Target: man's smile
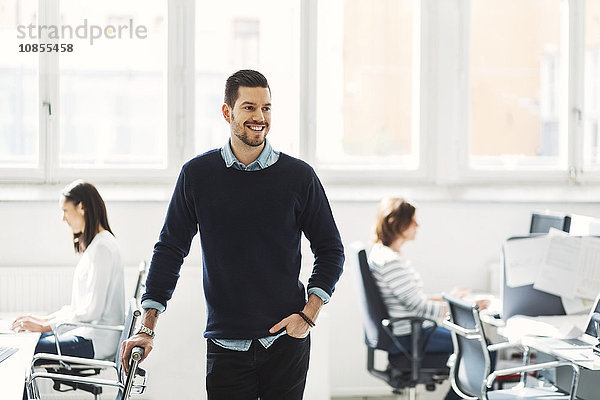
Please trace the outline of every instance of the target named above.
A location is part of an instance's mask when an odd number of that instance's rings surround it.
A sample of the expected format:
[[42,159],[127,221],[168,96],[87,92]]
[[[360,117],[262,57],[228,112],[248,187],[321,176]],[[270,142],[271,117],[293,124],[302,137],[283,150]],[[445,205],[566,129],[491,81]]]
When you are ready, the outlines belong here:
[[253,131],[258,132],[263,132],[266,127],[266,125],[262,124],[253,124],[245,123],[246,127],[247,127]]

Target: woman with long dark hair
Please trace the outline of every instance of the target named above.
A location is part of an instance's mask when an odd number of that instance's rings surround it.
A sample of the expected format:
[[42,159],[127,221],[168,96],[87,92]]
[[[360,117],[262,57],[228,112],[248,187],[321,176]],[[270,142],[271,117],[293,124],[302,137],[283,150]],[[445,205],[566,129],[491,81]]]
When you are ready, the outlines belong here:
[[[62,219],[68,224],[73,233],[73,243],[75,252],[80,253],[81,257],[75,269],[70,304],[47,316],[37,316],[27,315],[17,318],[13,324],[13,329],[20,331],[42,332],[35,351],[37,353],[57,353],[56,347],[54,329],[59,323],[70,322],[81,322],[102,325],[122,325],[124,321],[125,300],[124,291],[124,277],[119,248],[109,226],[105,204],[97,190],[92,184],[78,180],[65,187],[60,198],[60,205],[63,215]],[[69,330],[65,329],[57,333],[62,354],[81,357],[105,359],[114,355],[120,335],[119,331],[111,331],[82,327]]]

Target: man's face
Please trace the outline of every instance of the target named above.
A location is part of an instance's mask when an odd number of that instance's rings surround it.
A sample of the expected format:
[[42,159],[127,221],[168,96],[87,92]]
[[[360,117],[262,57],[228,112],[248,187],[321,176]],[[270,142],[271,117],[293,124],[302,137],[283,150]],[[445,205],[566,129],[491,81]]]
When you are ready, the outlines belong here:
[[271,114],[271,102],[269,88],[253,87],[239,87],[238,92],[238,97],[233,107],[233,109],[226,104],[223,105],[223,113],[225,118],[230,124],[231,136],[232,140],[238,140],[249,146],[255,147],[263,145],[270,128]]

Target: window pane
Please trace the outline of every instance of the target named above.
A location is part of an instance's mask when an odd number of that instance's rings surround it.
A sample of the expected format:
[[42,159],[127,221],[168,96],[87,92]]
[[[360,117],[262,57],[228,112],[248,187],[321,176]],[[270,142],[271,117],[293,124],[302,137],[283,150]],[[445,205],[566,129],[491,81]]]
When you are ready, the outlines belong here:
[[559,99],[566,98],[566,93],[562,97],[560,90],[561,73],[560,22],[560,0],[530,0],[525,2],[517,0],[473,0],[471,4],[470,59],[470,88],[471,104],[470,127],[470,167],[502,169],[546,168],[551,169],[566,168],[567,152],[567,138],[561,127]]
[[373,1],[343,0],[318,2],[318,12],[317,131],[317,158],[319,163],[351,166],[390,167],[400,167],[414,169],[418,167],[418,118],[413,117],[418,110],[416,99],[413,62],[417,60],[413,40],[418,29],[413,22],[413,0],[379,0]]
[[272,126],[268,136],[275,149],[294,155],[298,155],[299,121],[299,103],[300,1],[259,0],[250,3],[238,0],[224,2],[209,2],[196,5],[196,49],[196,98],[195,145],[197,154],[222,146],[230,136],[229,126],[222,116],[221,109],[223,103],[225,80],[234,72],[241,69],[255,69],[264,74],[268,80],[272,91]]
[[31,24],[37,24],[37,1],[27,0],[5,0],[0,3],[0,67],[0,167],[4,168],[19,167],[37,167],[39,163],[38,152],[38,128],[39,124],[38,107],[38,53],[28,52],[19,52],[19,45],[34,44],[36,40],[17,37],[20,32],[26,33],[26,27]]
[[588,0],[586,3],[586,30],[585,63],[584,106],[584,167],[587,169],[600,169],[600,56],[600,0]]
[[[62,43],[73,43],[73,53],[60,53],[60,167],[166,167],[167,157],[166,109],[167,2],[156,0],[85,2],[74,0],[61,0],[61,21],[63,27],[70,26],[73,30],[74,39],[64,38]],[[93,25],[103,30],[102,37],[92,40]],[[77,38],[78,32],[85,32],[87,23],[87,38]]]

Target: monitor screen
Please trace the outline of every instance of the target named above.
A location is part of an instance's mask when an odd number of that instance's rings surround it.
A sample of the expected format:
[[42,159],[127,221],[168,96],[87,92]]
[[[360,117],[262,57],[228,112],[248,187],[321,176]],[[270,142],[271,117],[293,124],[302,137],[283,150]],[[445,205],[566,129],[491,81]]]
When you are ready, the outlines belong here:
[[590,312],[588,321],[588,325],[585,332],[586,334],[594,337],[598,337],[598,325],[594,320],[593,322],[592,315],[595,313],[600,313],[600,294],[596,299],[593,309]]
[[568,232],[570,227],[570,217],[565,215],[542,213],[532,213],[530,228],[530,233],[549,233],[550,228],[554,228]]

